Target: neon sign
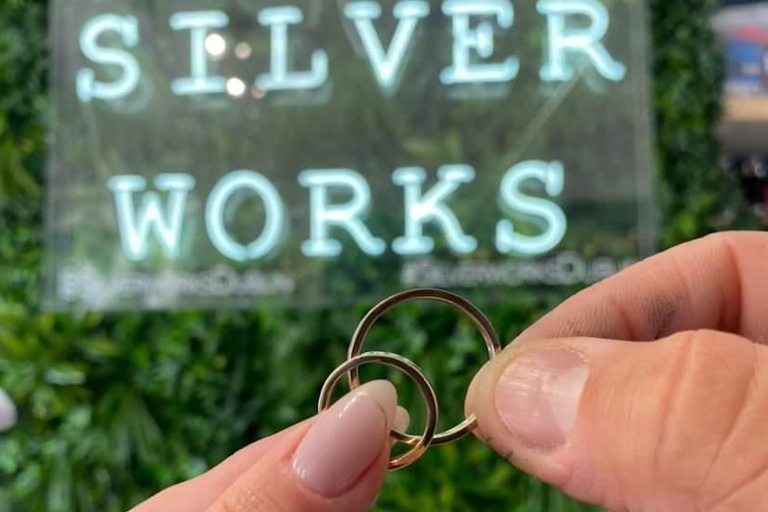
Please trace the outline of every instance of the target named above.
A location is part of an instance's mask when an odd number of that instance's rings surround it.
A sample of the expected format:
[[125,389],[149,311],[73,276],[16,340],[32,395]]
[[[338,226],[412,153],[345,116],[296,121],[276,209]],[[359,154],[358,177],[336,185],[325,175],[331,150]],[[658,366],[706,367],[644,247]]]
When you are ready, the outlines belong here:
[[79,304],[90,309],[246,305],[265,299],[301,304],[321,303],[331,291],[354,297],[377,296],[409,285],[482,289],[485,297],[519,286],[551,287],[584,284],[605,277],[652,250],[649,129],[644,4],[639,0],[615,3],[598,0],[538,0],[530,4],[508,0],[344,0],[332,3],[309,0],[234,2],[170,0],[150,8],[141,0],[54,1],[52,97],[57,110],[49,180],[51,269],[47,300],[55,309]]
[[[240,170],[225,175],[210,193],[205,212],[205,223],[212,243],[224,256],[237,261],[259,260],[276,251],[285,229],[284,205],[279,193],[267,178],[255,172]],[[330,236],[330,228],[342,229],[351,235],[359,250],[371,256],[380,256],[386,249],[386,241],[374,236],[366,226],[363,217],[371,206],[370,188],[364,177],[355,171],[344,169],[306,170],[299,174],[299,183],[310,190],[309,217],[311,238],[302,244],[303,253],[310,258],[336,257],[342,253],[342,243]],[[154,234],[168,259],[178,259],[184,206],[187,194],[194,188],[194,178],[186,174],[160,176],[155,180],[158,190],[169,192],[167,209],[162,207],[157,192],[145,192],[137,210],[132,196],[146,188],[146,181],[141,176],[115,176],[108,185],[114,194],[124,252],[131,260],[139,261],[147,258],[150,233]],[[422,195],[421,186],[427,179],[426,170],[419,168],[400,168],[393,173],[392,182],[403,187],[405,195],[405,235],[394,240],[391,248],[399,255],[429,255],[434,249],[434,239],[423,235],[424,224],[432,222],[441,229],[450,248],[458,254],[469,254],[477,250],[477,240],[463,232],[458,219],[445,201],[463,184],[473,182],[475,171],[466,165],[447,165],[438,170],[439,182],[427,193]],[[524,180],[538,180],[545,184],[547,193],[556,198],[563,190],[564,172],[561,163],[523,162],[508,171],[502,181],[501,198],[506,208],[539,217],[548,223],[543,234],[533,237],[516,234],[509,219],[498,222],[496,246],[501,253],[517,252],[528,255],[544,254],[558,245],[566,233],[567,220],[560,207],[552,201],[528,196],[519,190]],[[234,242],[224,228],[223,215],[225,204],[240,189],[249,189],[261,198],[265,206],[265,227],[256,240],[247,246]],[[331,187],[350,190],[353,199],[344,205],[329,205],[328,191]]]
[[[618,81],[624,78],[627,68],[610,55],[602,42],[609,29],[609,12],[599,0],[538,0],[537,10],[548,18],[548,59],[540,73],[544,81],[569,81],[575,73],[573,65],[569,63],[569,54],[580,54],[587,56],[598,73],[608,80]],[[512,29],[515,9],[509,0],[446,0],[442,5],[443,14],[452,19],[453,47],[453,64],[440,73],[440,81],[445,85],[511,82],[520,70],[519,58],[511,55],[502,63],[472,64],[472,51],[482,60],[490,59],[495,50],[494,27],[486,20],[471,28],[472,17],[494,18],[499,28]],[[383,90],[391,92],[395,88],[418,26],[430,13],[429,3],[419,0],[402,0],[394,5],[392,16],[399,21],[389,48],[385,51],[373,21],[382,17],[382,7],[378,1],[366,0],[347,3],[343,10],[344,16],[352,21],[358,32],[376,79]],[[302,10],[297,6],[265,7],[258,14],[258,24],[270,29],[270,71],[258,75],[254,84],[263,91],[308,90],[319,88],[329,81],[329,56],[325,50],[313,50],[309,71],[290,70],[290,27],[300,26],[305,19]],[[93,63],[116,64],[123,68],[123,75],[113,84],[96,84],[90,67],[80,70],[82,84],[81,101],[90,101],[95,97],[110,101],[130,95],[137,86],[140,78],[139,64],[127,51],[101,46],[96,42],[103,33],[114,32],[121,34],[127,47],[138,45],[138,25],[135,17],[103,14],[90,19],[81,32],[81,50]],[[205,49],[205,40],[211,30],[227,27],[230,19],[224,11],[186,11],[174,13],[170,19],[170,27],[176,31],[189,30],[191,77],[176,78],[172,83],[173,93],[180,95],[225,93],[225,77],[208,75],[209,52]],[[584,29],[567,29],[567,19],[585,17],[590,25]]]

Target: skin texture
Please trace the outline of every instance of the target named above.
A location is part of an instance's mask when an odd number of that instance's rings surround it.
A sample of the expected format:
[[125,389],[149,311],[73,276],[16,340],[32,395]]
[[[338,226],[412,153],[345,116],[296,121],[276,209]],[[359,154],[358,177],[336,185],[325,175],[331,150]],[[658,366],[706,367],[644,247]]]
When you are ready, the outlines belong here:
[[[768,233],[717,234],[658,255],[574,297],[522,334],[497,360],[487,365],[475,378],[467,398],[467,411],[479,415],[479,435],[516,466],[558,487],[575,498],[617,511],[721,512],[763,510],[768,502],[768,316]],[[498,386],[506,370],[546,353],[576,353],[589,369],[573,422],[560,443],[543,445],[531,442],[530,430],[507,426],[501,416],[506,403],[496,393],[523,393],[520,387]]]
[[[528,329],[477,375],[467,395],[466,412],[478,414],[478,436],[512,463],[580,500],[597,504],[615,512],[698,512],[757,511],[765,509],[768,496],[768,233],[731,233],[711,236],[662,253],[578,294]],[[370,507],[385,476],[390,440],[378,430],[367,442],[380,445],[380,453],[356,481],[324,498],[301,481],[290,464],[293,457],[318,419],[314,418],[242,450],[204,476],[165,491],[139,507],[133,512],[362,512]],[[408,416],[394,411],[388,398],[381,410],[387,424],[401,428]],[[336,472],[345,468],[333,460]]]

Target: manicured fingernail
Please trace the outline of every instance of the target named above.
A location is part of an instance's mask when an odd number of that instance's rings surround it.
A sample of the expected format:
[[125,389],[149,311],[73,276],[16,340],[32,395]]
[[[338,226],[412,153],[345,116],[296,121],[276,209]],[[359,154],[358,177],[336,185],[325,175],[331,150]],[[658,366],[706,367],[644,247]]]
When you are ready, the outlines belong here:
[[337,497],[350,490],[362,474],[368,469],[388,443],[390,426],[394,424],[397,406],[397,394],[393,385],[386,381],[373,381],[356,389],[319,416],[297,449],[291,461],[292,469],[305,486],[317,494],[327,497]]
[[553,449],[564,444],[572,431],[577,418],[580,400],[589,372],[586,362],[578,353],[562,349],[543,349],[524,352],[512,360],[510,364],[503,372],[497,384],[495,402],[498,413],[509,431],[524,442],[536,447]]

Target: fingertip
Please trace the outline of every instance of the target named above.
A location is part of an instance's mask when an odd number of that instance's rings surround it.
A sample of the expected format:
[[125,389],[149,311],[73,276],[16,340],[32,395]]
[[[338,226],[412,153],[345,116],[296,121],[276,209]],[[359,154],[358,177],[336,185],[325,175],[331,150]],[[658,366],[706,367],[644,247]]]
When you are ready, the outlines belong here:
[[397,409],[397,393],[393,385],[386,381],[372,381],[355,389],[317,417],[312,426],[293,454],[291,461],[291,467],[297,479],[307,488],[321,496],[334,498],[349,492],[385,449],[388,451],[391,427],[394,423]]
[[[467,390],[465,398],[465,404],[464,408],[466,417],[468,418],[473,415],[477,416],[477,400],[478,390],[483,388],[483,382],[488,372],[488,368],[491,362],[488,362],[475,374]],[[482,430],[478,421],[478,426],[473,432],[478,438],[483,439]]]
[[567,475],[567,466],[557,454],[567,443],[577,418],[580,397],[588,376],[583,357],[566,339],[549,341],[516,343],[483,367],[474,379],[468,390],[465,409],[468,414],[475,414],[477,418],[476,436],[511,463],[543,480],[557,484]]
[[408,412],[404,407],[398,406],[396,412],[393,427],[396,430],[400,432],[405,432],[408,428],[410,424],[410,416]]

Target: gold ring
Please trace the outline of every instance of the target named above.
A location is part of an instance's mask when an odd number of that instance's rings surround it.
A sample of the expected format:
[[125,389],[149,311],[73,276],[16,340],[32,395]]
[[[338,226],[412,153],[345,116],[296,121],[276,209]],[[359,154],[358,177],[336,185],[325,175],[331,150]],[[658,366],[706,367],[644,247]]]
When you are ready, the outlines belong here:
[[380,352],[371,352],[351,358],[334,370],[326,380],[321,391],[318,403],[318,413],[330,408],[332,391],[345,374],[365,364],[374,363],[380,363],[400,370],[416,383],[425,400],[427,415],[424,431],[421,436],[411,436],[404,442],[413,448],[409,452],[389,460],[389,470],[402,469],[412,464],[421,457],[432,443],[436,430],[438,414],[438,407],[436,395],[428,380],[421,370],[411,361],[399,355]]
[[[352,359],[359,355],[365,340],[374,323],[387,311],[397,305],[402,303],[419,300],[428,300],[448,304],[458,309],[469,317],[479,330],[485,342],[490,360],[501,352],[501,345],[497,335],[490,321],[477,307],[462,297],[446,291],[433,289],[415,289],[394,295],[384,300],[374,307],[362,320],[358,326],[352,338],[348,352],[348,358]],[[476,416],[473,414],[454,427],[442,433],[436,435],[432,441],[432,445],[442,445],[458,440],[476,428],[477,422]],[[348,371],[349,386],[353,389],[360,385],[359,372],[354,364]],[[399,441],[409,444],[415,443],[419,438],[393,430],[393,436]]]

